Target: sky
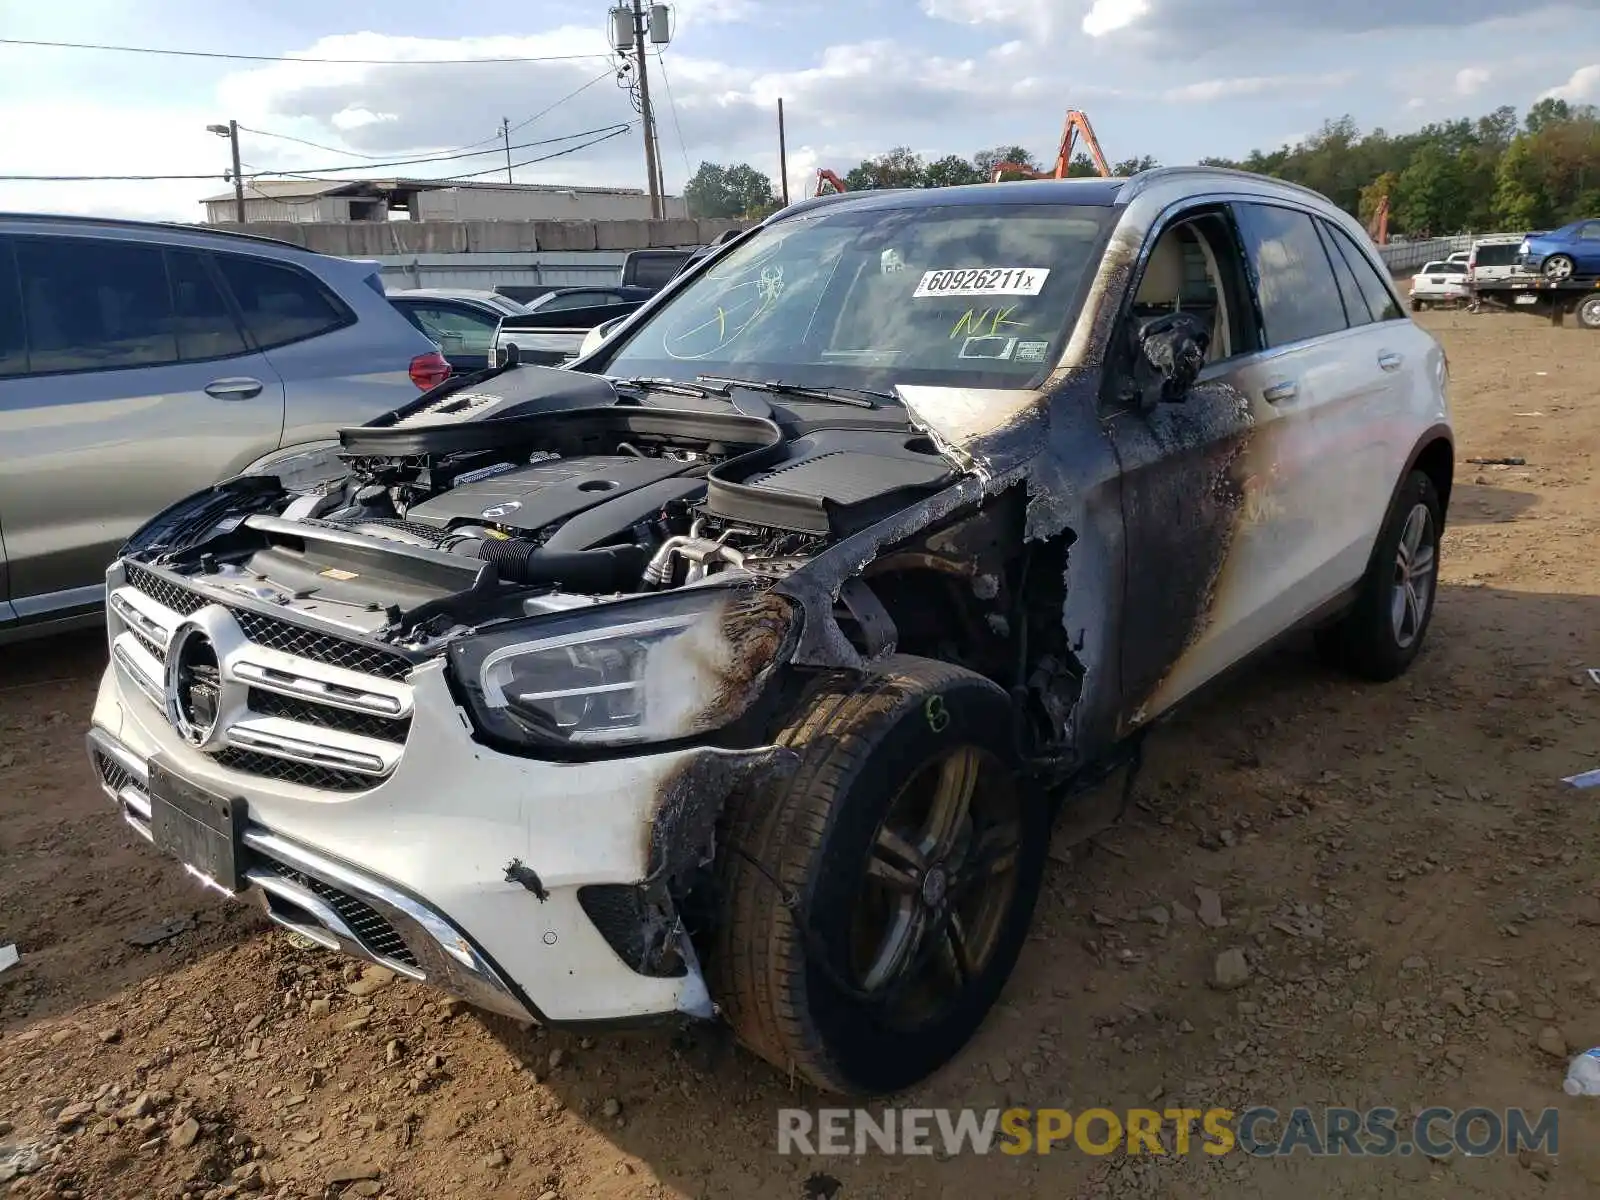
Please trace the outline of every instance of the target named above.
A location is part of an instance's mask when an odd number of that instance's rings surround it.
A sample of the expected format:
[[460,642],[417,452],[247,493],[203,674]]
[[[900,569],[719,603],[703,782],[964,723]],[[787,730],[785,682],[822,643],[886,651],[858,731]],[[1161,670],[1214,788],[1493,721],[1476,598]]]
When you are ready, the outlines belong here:
[[[1509,104],[1523,110],[1544,95],[1600,103],[1600,0],[1021,0],[677,0],[672,43],[649,63],[668,190],[676,195],[699,162],[748,162],[778,179],[777,99],[785,99],[791,194],[809,194],[819,166],[843,172],[864,158],[903,144],[931,158],[1017,142],[1052,161],[1066,109],[1086,110],[1111,160],[1149,154],[1168,165],[1293,143],[1340,114],[1396,132]],[[459,151],[448,163],[340,171],[340,177],[501,173],[500,120],[510,118],[514,162],[578,148],[516,171],[518,181],[644,187],[643,145],[638,126],[594,146],[589,135],[638,119],[607,58],[606,0],[483,0],[454,10],[436,0],[73,0],[69,5],[0,0],[0,38],[145,46],[299,58],[385,60],[378,64],[227,61],[0,44],[0,175],[201,175],[209,178],[142,182],[0,182],[0,211],[49,211],[201,221],[200,198],[227,189],[228,145],[205,126],[237,119],[246,171],[312,171]],[[546,58],[542,61],[425,64],[416,60]]]

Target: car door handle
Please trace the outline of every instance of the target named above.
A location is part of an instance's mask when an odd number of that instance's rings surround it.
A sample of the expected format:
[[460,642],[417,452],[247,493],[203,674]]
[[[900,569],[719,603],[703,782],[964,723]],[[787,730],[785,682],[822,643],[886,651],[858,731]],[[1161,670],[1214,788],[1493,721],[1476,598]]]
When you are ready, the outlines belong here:
[[215,380],[204,388],[205,392],[214,398],[231,401],[253,398],[261,393],[263,389],[262,381],[247,377],[235,377]]
[[1398,370],[1403,364],[1403,357],[1395,352],[1384,351],[1379,354],[1377,361],[1381,369],[1391,372]]
[[1263,397],[1266,402],[1275,404],[1292,399],[1297,395],[1297,384],[1292,381],[1278,381],[1265,387],[1263,391]]

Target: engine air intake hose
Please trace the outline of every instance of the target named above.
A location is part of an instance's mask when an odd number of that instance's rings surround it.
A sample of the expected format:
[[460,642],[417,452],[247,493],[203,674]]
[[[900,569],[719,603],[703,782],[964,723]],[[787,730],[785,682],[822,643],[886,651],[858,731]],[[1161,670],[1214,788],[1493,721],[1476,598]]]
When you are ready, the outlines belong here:
[[493,563],[502,581],[528,585],[557,584],[577,590],[600,591],[631,589],[640,579],[647,558],[644,548],[636,545],[611,546],[579,551],[550,551],[524,539],[512,538],[464,540],[451,546],[451,552]]

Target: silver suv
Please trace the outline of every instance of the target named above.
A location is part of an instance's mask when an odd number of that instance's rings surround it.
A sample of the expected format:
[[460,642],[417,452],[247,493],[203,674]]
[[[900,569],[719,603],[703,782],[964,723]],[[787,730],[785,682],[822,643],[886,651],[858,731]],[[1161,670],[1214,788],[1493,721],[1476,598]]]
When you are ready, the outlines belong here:
[[437,347],[393,310],[385,298],[376,265],[323,256],[271,239],[174,226],[68,217],[0,215],[0,642],[99,621],[105,569],[128,534],[183,496],[271,460],[281,448],[332,438],[339,427],[360,423],[441,382],[450,369]]

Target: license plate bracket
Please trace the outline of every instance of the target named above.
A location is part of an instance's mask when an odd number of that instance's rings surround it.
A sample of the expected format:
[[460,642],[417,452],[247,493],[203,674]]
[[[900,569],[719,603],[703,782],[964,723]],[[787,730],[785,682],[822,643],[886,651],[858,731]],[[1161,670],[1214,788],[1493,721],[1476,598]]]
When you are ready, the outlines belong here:
[[246,821],[246,804],[243,799],[219,795],[186,780],[158,760],[150,762],[148,772],[152,839],[157,849],[192,868],[223,889],[236,893],[244,887],[240,868],[242,836]]

